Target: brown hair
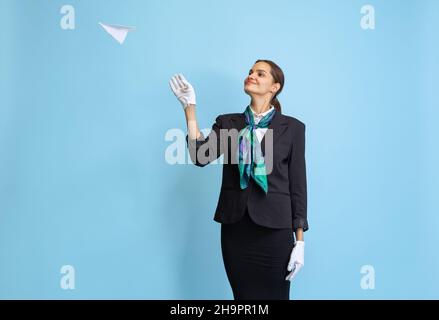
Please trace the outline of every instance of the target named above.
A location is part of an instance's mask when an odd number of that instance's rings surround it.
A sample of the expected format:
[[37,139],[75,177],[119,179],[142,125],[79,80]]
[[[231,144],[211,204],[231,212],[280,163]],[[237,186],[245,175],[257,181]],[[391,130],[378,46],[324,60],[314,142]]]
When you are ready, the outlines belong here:
[[278,99],[277,100],[277,95],[280,94],[283,88],[284,84],[284,75],[282,70],[277,64],[270,60],[259,59],[254,63],[263,62],[269,64],[271,68],[270,72],[274,79],[274,83],[278,83],[280,84],[280,88],[273,97],[271,101],[271,103],[275,108],[277,111],[281,112],[281,105]]

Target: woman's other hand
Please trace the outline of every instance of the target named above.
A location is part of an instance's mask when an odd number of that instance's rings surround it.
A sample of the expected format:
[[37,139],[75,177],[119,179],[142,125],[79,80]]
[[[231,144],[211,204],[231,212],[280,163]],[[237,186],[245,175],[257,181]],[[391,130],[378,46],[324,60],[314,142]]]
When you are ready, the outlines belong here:
[[304,241],[296,241],[293,248],[288,265],[287,270],[291,271],[287,276],[285,280],[293,280],[299,271],[304,265],[304,245],[305,247]]

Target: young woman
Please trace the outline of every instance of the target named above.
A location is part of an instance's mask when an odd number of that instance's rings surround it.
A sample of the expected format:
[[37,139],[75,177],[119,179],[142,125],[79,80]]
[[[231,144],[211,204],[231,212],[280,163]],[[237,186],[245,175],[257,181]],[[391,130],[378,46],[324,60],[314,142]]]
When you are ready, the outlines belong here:
[[299,119],[281,114],[281,106],[277,98],[284,85],[284,74],[277,64],[269,60],[256,60],[244,82],[244,91],[251,97],[251,101],[243,113],[222,114],[217,117],[207,138],[200,132],[195,114],[196,98],[194,87],[180,74],[174,75],[170,81],[171,89],[183,106],[187,121],[188,133],[186,137],[191,158],[195,165],[202,167],[224,154],[222,184],[214,219],[221,224],[221,248],[226,273],[236,300],[249,299],[266,299],[289,300],[290,282],[304,265],[304,242],[303,233],[308,230],[307,211],[307,190],[305,156],[305,125]]

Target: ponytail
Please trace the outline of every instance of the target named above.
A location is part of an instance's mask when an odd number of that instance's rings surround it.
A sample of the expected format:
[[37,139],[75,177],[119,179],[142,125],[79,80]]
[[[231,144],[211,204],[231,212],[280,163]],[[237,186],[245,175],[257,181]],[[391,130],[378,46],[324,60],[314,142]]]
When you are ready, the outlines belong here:
[[274,96],[271,101],[271,103],[278,112],[281,113],[281,105],[279,101],[276,96]]

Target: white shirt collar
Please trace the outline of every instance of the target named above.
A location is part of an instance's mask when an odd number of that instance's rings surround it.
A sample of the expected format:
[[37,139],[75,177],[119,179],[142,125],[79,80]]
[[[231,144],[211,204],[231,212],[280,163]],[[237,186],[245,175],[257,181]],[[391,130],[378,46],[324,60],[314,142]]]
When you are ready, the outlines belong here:
[[251,105],[250,108],[254,115],[258,116],[256,117],[261,117],[261,118],[268,114],[268,113],[272,111],[273,108],[274,110],[274,106],[272,105],[270,106],[272,107],[268,110],[260,114],[256,114],[256,112],[252,109]]

